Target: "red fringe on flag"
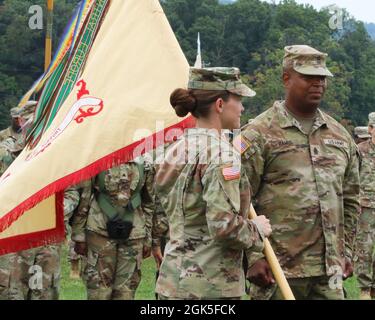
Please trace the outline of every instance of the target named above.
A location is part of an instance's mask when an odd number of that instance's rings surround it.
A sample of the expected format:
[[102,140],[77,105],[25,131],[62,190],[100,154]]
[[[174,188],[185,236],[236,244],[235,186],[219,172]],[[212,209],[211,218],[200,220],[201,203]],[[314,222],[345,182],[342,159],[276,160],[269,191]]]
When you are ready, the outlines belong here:
[[[64,211],[63,206],[64,194],[64,190],[70,186],[77,184],[82,181],[89,179],[103,171],[107,170],[112,167],[128,162],[133,159],[133,150],[142,143],[145,139],[136,142],[110,154],[98,160],[86,167],[76,172],[62,178],[52,183],[30,197],[0,219],[0,233],[6,229],[22,215],[25,211],[29,210],[42,201],[56,193],[56,228],[49,230],[8,238],[4,239],[0,239],[0,255],[44,245],[58,243],[64,241],[65,236],[64,223]],[[195,121],[193,117],[188,117],[182,121],[164,130],[164,133],[172,129],[186,129],[195,126]],[[154,148],[160,147],[161,143],[156,139],[159,133],[152,134]]]

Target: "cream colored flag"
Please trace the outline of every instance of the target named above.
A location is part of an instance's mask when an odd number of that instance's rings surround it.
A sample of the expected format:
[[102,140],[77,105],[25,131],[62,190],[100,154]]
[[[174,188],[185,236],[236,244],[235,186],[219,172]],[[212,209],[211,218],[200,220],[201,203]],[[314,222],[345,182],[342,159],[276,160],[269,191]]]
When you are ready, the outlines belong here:
[[169,95],[176,87],[186,87],[188,78],[188,64],[158,1],[154,0],[112,0],[109,9],[92,48],[81,76],[75,87],[57,114],[50,127],[33,150],[25,149],[0,179],[0,254],[36,246],[53,241],[62,241],[64,234],[62,201],[62,191],[68,186],[88,178],[116,164],[128,161],[141,152],[146,145],[154,147],[164,142],[165,134],[169,140],[182,134],[181,130],[194,124],[191,118],[178,119],[169,103]]

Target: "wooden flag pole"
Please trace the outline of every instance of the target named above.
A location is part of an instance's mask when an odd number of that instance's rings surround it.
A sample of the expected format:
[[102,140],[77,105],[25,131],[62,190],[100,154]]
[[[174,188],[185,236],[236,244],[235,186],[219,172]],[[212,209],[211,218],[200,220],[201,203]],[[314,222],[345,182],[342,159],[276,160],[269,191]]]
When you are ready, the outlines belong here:
[[[272,271],[275,279],[283,295],[285,300],[296,300],[283,271],[276,256],[272,247],[268,239],[266,237],[264,240],[264,253]],[[257,215],[254,208],[252,204],[251,204],[249,216],[250,219],[254,219]]]
[[46,72],[51,62],[52,56],[52,39],[53,19],[53,11],[54,1],[52,0],[47,0],[47,25],[46,30],[45,51],[45,62],[44,69]]

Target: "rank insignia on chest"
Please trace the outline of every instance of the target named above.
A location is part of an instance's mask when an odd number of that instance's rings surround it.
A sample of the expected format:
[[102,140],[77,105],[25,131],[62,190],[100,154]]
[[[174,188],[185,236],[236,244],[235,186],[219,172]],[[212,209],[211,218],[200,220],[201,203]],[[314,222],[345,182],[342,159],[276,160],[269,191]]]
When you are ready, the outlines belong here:
[[233,145],[236,150],[242,154],[250,147],[250,145],[248,141],[246,141],[246,139],[241,136],[243,135],[238,135],[233,141]]
[[240,167],[238,166],[229,166],[222,169],[222,173],[225,180],[228,181],[238,179],[240,178]]

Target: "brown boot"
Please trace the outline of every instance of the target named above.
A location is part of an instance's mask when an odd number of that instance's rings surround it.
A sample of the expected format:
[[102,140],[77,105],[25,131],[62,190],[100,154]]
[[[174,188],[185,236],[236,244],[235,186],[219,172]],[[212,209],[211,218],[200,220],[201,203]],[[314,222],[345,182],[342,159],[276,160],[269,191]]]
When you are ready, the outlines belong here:
[[371,290],[369,289],[363,289],[365,288],[361,289],[360,294],[360,300],[371,300]]
[[71,263],[71,267],[70,278],[73,279],[77,280],[80,279],[80,275],[79,260],[72,260]]

